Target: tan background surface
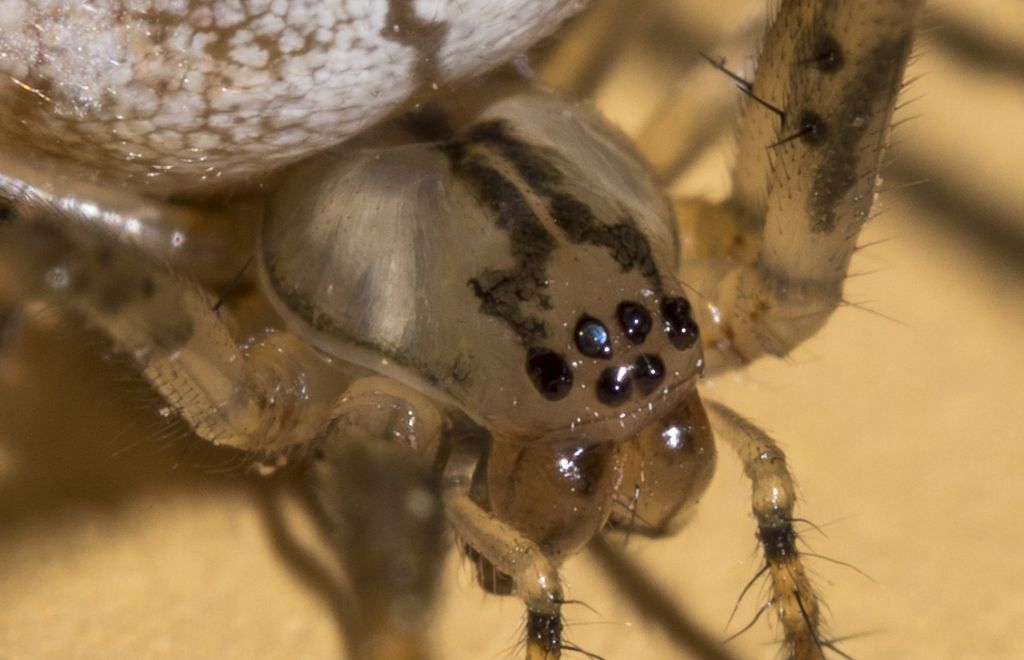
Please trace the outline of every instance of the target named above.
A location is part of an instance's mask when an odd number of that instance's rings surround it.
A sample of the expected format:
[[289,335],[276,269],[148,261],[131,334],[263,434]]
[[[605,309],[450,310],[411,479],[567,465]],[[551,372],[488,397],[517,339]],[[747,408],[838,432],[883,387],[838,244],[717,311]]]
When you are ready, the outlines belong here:
[[[979,27],[1009,49],[982,53],[993,68],[979,69],[941,37],[924,47],[915,69],[927,75],[912,88],[914,120],[902,129],[898,175],[932,182],[883,197],[886,213],[868,227],[863,242],[889,239],[857,255],[846,296],[880,313],[842,308],[822,333],[786,361],[762,361],[746,372],[705,384],[704,391],[752,417],[782,441],[801,486],[800,514],[823,527],[827,536],[805,535],[817,553],[852,564],[871,578],[824,560],[810,560],[839,636],[854,636],[843,647],[858,658],[1023,658],[1024,515],[1020,511],[1024,457],[1024,198],[1019,181],[1024,165],[1024,74],[1015,45],[1024,44],[1024,8],[1015,0],[977,2],[971,18],[951,2],[933,20]],[[32,329],[0,363],[0,621],[0,658],[336,658],[341,643],[330,611],[275,545],[267,515],[282,506],[299,539],[310,539],[304,517],[276,485],[235,469],[238,457],[198,446],[156,414],[158,404],[124,365],[104,363],[102,340],[78,331]],[[671,541],[631,543],[631,552],[712,630],[722,630],[739,591],[758,567],[746,488],[735,461],[723,451],[717,476],[693,524]],[[466,565],[453,557],[437,622],[439,658],[515,658],[522,618],[517,602],[481,595]],[[568,608],[572,641],[609,659],[678,655],[608,587],[586,556],[566,568],[569,593],[594,608]],[[763,622],[732,645],[746,657],[773,657],[776,632]],[[759,594],[745,601],[731,631],[750,618]]]

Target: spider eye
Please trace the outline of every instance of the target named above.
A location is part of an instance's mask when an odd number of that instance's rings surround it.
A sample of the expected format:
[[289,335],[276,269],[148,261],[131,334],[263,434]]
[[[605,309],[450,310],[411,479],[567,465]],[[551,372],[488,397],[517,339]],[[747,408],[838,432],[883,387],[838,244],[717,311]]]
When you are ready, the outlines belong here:
[[609,358],[613,354],[607,329],[600,321],[587,315],[583,315],[579,320],[574,333],[576,346],[584,356],[596,358]]
[[691,306],[685,298],[679,297],[667,297],[661,301],[661,311],[664,321],[664,329],[674,347],[680,350],[687,350],[694,346],[699,336],[699,329],[691,314]]
[[632,367],[628,366],[606,368],[600,375],[597,384],[597,396],[600,401],[609,405],[616,405],[626,400],[631,393],[633,380]]
[[649,354],[639,356],[634,364],[634,376],[638,390],[645,394],[647,394],[654,390],[664,379],[665,371],[664,363],[657,355]]
[[550,350],[541,348],[531,348],[527,355],[527,371],[534,385],[541,394],[549,400],[554,401],[562,399],[569,393],[573,380],[573,374],[568,364],[562,356]]
[[619,323],[630,342],[636,344],[643,343],[651,329],[651,317],[643,306],[634,302],[626,301],[619,304],[616,312]]

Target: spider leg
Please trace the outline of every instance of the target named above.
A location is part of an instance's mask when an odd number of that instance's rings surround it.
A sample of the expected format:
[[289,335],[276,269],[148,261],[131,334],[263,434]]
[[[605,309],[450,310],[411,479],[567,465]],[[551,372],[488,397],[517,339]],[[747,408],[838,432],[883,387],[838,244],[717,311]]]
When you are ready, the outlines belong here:
[[[746,91],[750,98],[739,127],[733,196],[721,206],[695,201],[678,205],[684,235],[695,236],[696,246],[684,247],[681,276],[707,303],[697,306],[711,368],[750,360],[765,353],[782,356],[816,332],[842,299],[842,286],[861,225],[867,220],[873,201],[891,118],[911,44],[915,19],[923,3],[919,0],[887,0],[871,3],[792,1],[783,2],[766,37],[756,78]],[[706,245],[708,236],[725,236],[713,245]]]
[[227,309],[214,310],[212,296],[198,284],[182,276],[165,263],[103,225],[65,211],[36,198],[2,199],[8,211],[0,230],[0,266],[3,270],[4,295],[18,302],[38,301],[77,313],[108,336],[118,350],[132,357],[147,379],[175,411],[181,415],[199,436],[215,444],[224,444],[267,455],[313,438],[328,420],[331,408],[346,384],[346,375],[323,361],[312,349],[286,331],[239,339],[233,334],[234,323]]
[[436,408],[421,396],[383,377],[369,377],[356,381],[341,399],[330,424],[314,445],[311,487],[327,524],[328,534],[349,582],[353,605],[344,624],[347,643],[353,658],[361,660],[419,660],[431,657],[428,624],[448,548],[445,532],[445,517],[440,498],[440,474],[432,463],[436,455],[441,424]]
[[[663,181],[671,184],[711,148],[715,147],[734,126],[739,113],[739,109],[733,87],[723,83],[723,73],[703,60],[699,60],[678,82],[670,93],[661,101],[636,138],[636,145]],[[763,33],[766,19],[764,6],[756,3],[736,19],[734,27],[716,42],[713,50],[705,54],[705,58],[723,67],[741,70],[749,55],[751,47]]]
[[718,403],[705,399],[705,405],[717,437],[730,445],[739,457],[752,484],[753,511],[758,524],[758,537],[763,547],[772,590],[769,606],[776,612],[783,627],[787,656],[800,660],[816,660],[824,657],[825,642],[822,638],[819,601],[808,578],[796,546],[797,535],[793,526],[793,512],[795,497],[793,480],[786,465],[785,455],[768,435],[730,409]]
[[563,622],[561,617],[562,589],[556,565],[544,553],[537,544],[511,525],[485,510],[471,498],[472,480],[482,454],[479,439],[471,436],[454,438],[451,455],[445,468],[442,495],[447,517],[457,536],[491,564],[497,571],[511,578],[516,593],[527,605],[526,660],[555,660],[561,656]]

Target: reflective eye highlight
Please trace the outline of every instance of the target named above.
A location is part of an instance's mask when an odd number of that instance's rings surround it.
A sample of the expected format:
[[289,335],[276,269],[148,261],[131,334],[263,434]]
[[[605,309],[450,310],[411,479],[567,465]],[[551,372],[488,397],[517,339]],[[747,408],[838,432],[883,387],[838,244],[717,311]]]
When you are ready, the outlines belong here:
[[527,371],[534,385],[542,396],[549,400],[554,401],[562,399],[570,392],[573,380],[573,374],[568,364],[562,356],[548,349],[540,348],[531,348],[527,355]]
[[633,380],[632,367],[625,366],[607,368],[600,374],[597,384],[597,397],[603,403],[610,405],[616,405],[626,400],[631,395]]
[[699,335],[699,329],[691,314],[691,306],[685,298],[679,297],[665,297],[661,303],[661,311],[663,318],[665,331],[674,347],[681,350],[691,349],[697,342]]
[[643,343],[652,326],[650,314],[641,304],[630,301],[624,301],[619,304],[616,311],[617,319],[628,340],[632,343],[637,344]]
[[634,378],[638,390],[644,394],[650,393],[664,380],[665,372],[665,367],[663,362],[657,355],[649,354],[639,356],[634,364]]
[[583,355],[595,358],[609,358],[612,354],[609,335],[606,327],[597,319],[584,314],[579,320],[574,333],[576,346]]

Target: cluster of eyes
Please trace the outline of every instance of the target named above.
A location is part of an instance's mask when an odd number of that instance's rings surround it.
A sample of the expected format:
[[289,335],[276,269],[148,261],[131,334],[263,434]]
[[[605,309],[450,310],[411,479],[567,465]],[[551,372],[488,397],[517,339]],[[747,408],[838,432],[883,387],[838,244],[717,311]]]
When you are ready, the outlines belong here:
[[[644,353],[631,363],[610,366],[602,371],[597,380],[595,389],[598,400],[608,405],[616,405],[628,400],[634,388],[647,395],[660,385],[665,376],[665,365],[657,354]],[[530,348],[527,357],[527,370],[536,388],[547,399],[554,401],[567,397],[573,383],[573,370],[564,356],[552,350],[543,348]],[[672,345],[679,350],[688,350],[694,346],[699,336],[699,330],[691,314],[691,306],[685,298],[669,296],[662,299],[660,309],[664,330]],[[579,318],[574,333],[575,346],[583,356],[610,361],[613,357],[613,350],[607,326],[597,318],[584,314]],[[651,315],[643,305],[630,301],[623,301],[616,308],[616,320],[627,340],[634,345],[642,345],[653,327]]]

